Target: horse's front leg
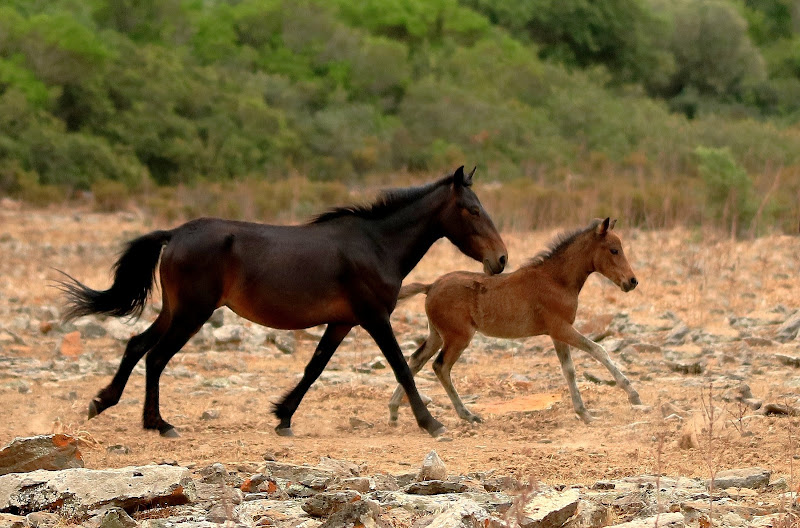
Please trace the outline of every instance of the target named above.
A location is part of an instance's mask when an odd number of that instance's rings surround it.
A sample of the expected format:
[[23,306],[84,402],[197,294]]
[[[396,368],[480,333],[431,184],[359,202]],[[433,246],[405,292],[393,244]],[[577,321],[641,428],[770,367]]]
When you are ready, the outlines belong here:
[[293,415],[306,393],[322,372],[336,350],[351,329],[352,325],[340,325],[330,324],[326,329],[311,359],[306,367],[302,378],[296,387],[292,390],[278,403],[274,404],[273,413],[281,420],[276,429],[277,434],[281,436],[293,436],[291,421]]
[[431,415],[421,398],[416,387],[412,373],[395,338],[388,316],[380,318],[373,318],[370,322],[362,323],[362,325],[375,341],[387,360],[393,371],[398,382],[406,392],[415,417],[419,426],[424,429],[433,437],[438,437],[446,431],[445,427]]
[[627,394],[630,403],[634,405],[641,405],[642,403],[639,395],[628,379],[616,366],[611,360],[605,349],[600,345],[590,340],[581,334],[570,325],[565,325],[551,334],[552,339],[557,339],[565,343],[588,353],[607,368],[617,383]]
[[577,385],[574,365],[572,361],[569,347],[566,343],[553,339],[555,350],[561,365],[562,372],[567,382],[574,410],[581,420],[588,424],[594,419],[585,407]]

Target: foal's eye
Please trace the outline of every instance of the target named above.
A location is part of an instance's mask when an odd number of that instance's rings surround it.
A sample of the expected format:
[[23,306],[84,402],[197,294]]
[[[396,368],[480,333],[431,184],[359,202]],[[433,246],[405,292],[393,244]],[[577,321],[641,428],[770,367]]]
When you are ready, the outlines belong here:
[[619,250],[617,249],[610,249],[610,250],[613,255],[617,255],[619,252]]

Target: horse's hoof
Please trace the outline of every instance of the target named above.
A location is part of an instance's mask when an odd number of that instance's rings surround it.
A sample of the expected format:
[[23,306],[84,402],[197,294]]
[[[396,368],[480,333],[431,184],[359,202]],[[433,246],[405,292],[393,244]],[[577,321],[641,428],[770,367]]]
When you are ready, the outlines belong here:
[[586,424],[590,424],[596,420],[597,419],[588,412],[589,411],[585,411],[581,413],[576,413],[579,418]]
[[398,420],[396,419],[390,419],[388,423],[389,425],[393,427],[397,427],[398,423]]
[[89,406],[88,411],[88,415],[87,420],[90,420],[99,414],[99,411],[96,404],[95,400],[91,400]]
[[438,438],[445,434],[447,431],[446,427],[442,425],[440,425],[440,427],[431,432],[430,430],[429,433],[433,438]]
[[293,437],[294,435],[293,431],[292,431],[291,427],[276,427],[275,430],[278,436],[287,437]]
[[169,427],[171,428],[167,429],[160,433],[160,435],[164,438],[179,438],[180,436],[178,432],[176,431],[174,427]]

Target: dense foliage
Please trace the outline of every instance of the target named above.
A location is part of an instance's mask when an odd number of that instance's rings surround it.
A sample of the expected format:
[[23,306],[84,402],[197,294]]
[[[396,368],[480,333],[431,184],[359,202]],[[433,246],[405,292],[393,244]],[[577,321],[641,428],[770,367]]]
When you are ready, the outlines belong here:
[[[101,196],[162,186],[246,180],[276,182],[298,174],[313,180],[352,184],[394,172],[440,172],[461,163],[479,164],[491,180],[516,182],[534,193],[571,181],[574,189],[595,187],[599,179],[637,188],[645,221],[656,187],[669,196],[669,185],[692,180],[711,202],[727,203],[717,195],[728,180],[707,175],[711,153],[720,151],[733,166],[730,193],[747,180],[752,197],[768,190],[778,169],[791,190],[762,210],[776,218],[797,212],[800,102],[800,11],[792,0],[177,0],[7,0],[0,5],[0,192],[45,200],[69,191],[91,189]],[[749,204],[739,219],[756,215]]]

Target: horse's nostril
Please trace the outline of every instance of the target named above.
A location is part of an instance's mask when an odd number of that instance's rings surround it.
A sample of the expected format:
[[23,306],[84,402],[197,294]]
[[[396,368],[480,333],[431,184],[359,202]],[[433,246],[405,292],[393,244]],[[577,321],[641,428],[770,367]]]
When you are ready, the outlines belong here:
[[634,286],[638,285],[638,280],[634,277],[633,276],[630,280],[631,285]]
[[502,255],[501,257],[500,255],[499,262],[500,266],[505,267],[507,259],[508,258],[504,255]]

